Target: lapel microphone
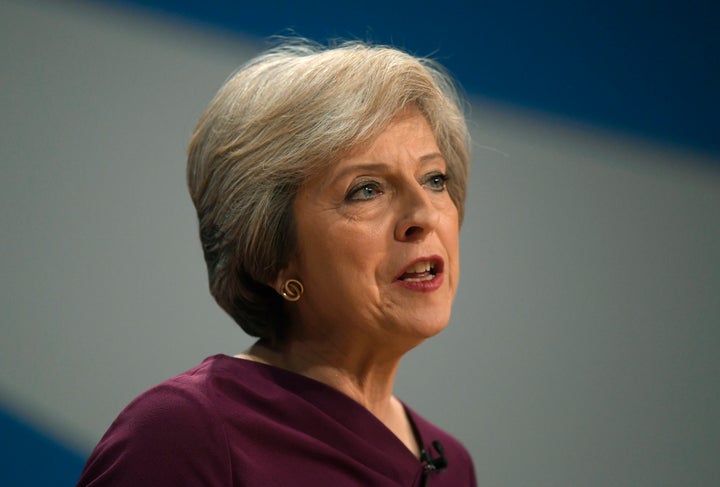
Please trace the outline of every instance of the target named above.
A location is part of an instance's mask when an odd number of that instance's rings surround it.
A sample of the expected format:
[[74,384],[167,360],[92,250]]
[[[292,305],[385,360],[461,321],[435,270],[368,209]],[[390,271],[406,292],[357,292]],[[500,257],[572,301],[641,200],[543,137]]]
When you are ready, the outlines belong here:
[[431,472],[439,472],[447,468],[448,462],[444,454],[444,449],[442,445],[439,441],[436,440],[431,443],[440,456],[436,458],[432,458],[428,452],[424,448],[421,452],[421,459],[424,465],[425,475],[426,479]]

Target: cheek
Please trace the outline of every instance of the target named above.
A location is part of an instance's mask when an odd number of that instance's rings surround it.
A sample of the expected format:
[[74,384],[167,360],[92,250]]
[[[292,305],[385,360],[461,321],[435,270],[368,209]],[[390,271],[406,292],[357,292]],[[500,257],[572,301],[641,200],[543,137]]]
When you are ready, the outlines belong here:
[[332,247],[328,260],[332,258],[332,263],[326,260],[326,264],[344,270],[346,276],[352,280],[362,279],[374,276],[378,266],[387,252],[384,240],[379,233],[377,228],[368,228],[362,229],[353,227],[331,237]]
[[451,265],[451,274],[453,286],[456,287],[459,279],[460,267],[459,231],[459,223],[456,209],[448,220],[444,227],[445,241],[446,248]]
[[306,236],[313,241],[302,243],[305,250],[301,268],[301,272],[311,279],[325,281],[324,287],[343,286],[346,281],[355,287],[358,280],[362,280],[373,276],[374,265],[377,261],[377,256],[383,254],[381,246],[374,236],[366,231],[360,231],[352,226],[336,226],[329,229],[319,229],[311,235]]

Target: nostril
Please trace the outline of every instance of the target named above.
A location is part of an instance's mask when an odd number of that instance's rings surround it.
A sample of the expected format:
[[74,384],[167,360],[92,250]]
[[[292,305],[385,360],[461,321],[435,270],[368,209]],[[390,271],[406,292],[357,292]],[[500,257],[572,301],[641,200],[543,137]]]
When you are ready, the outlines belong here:
[[423,229],[419,226],[409,226],[405,231],[405,236],[406,238],[410,238],[421,235],[423,233]]

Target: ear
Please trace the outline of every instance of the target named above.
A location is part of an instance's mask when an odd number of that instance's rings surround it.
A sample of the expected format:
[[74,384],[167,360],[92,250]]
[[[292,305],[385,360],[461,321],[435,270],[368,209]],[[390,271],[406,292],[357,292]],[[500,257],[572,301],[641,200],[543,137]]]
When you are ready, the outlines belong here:
[[293,278],[297,278],[297,273],[294,266],[292,262],[284,268],[280,270],[274,280],[267,283],[270,287],[272,287],[278,294],[282,295],[284,286],[287,280]]
[[287,273],[285,268],[279,272],[274,280],[267,284],[272,287],[278,294],[282,295],[282,289],[284,284],[287,279],[286,275]]

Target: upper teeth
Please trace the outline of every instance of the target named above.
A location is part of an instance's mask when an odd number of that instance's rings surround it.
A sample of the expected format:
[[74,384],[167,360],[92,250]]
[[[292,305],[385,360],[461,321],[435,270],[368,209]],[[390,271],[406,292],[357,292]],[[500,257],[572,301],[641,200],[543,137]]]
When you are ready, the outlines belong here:
[[423,262],[418,262],[407,268],[406,273],[410,273],[417,274],[421,273],[428,272],[432,269],[432,263],[429,261],[421,261]]

